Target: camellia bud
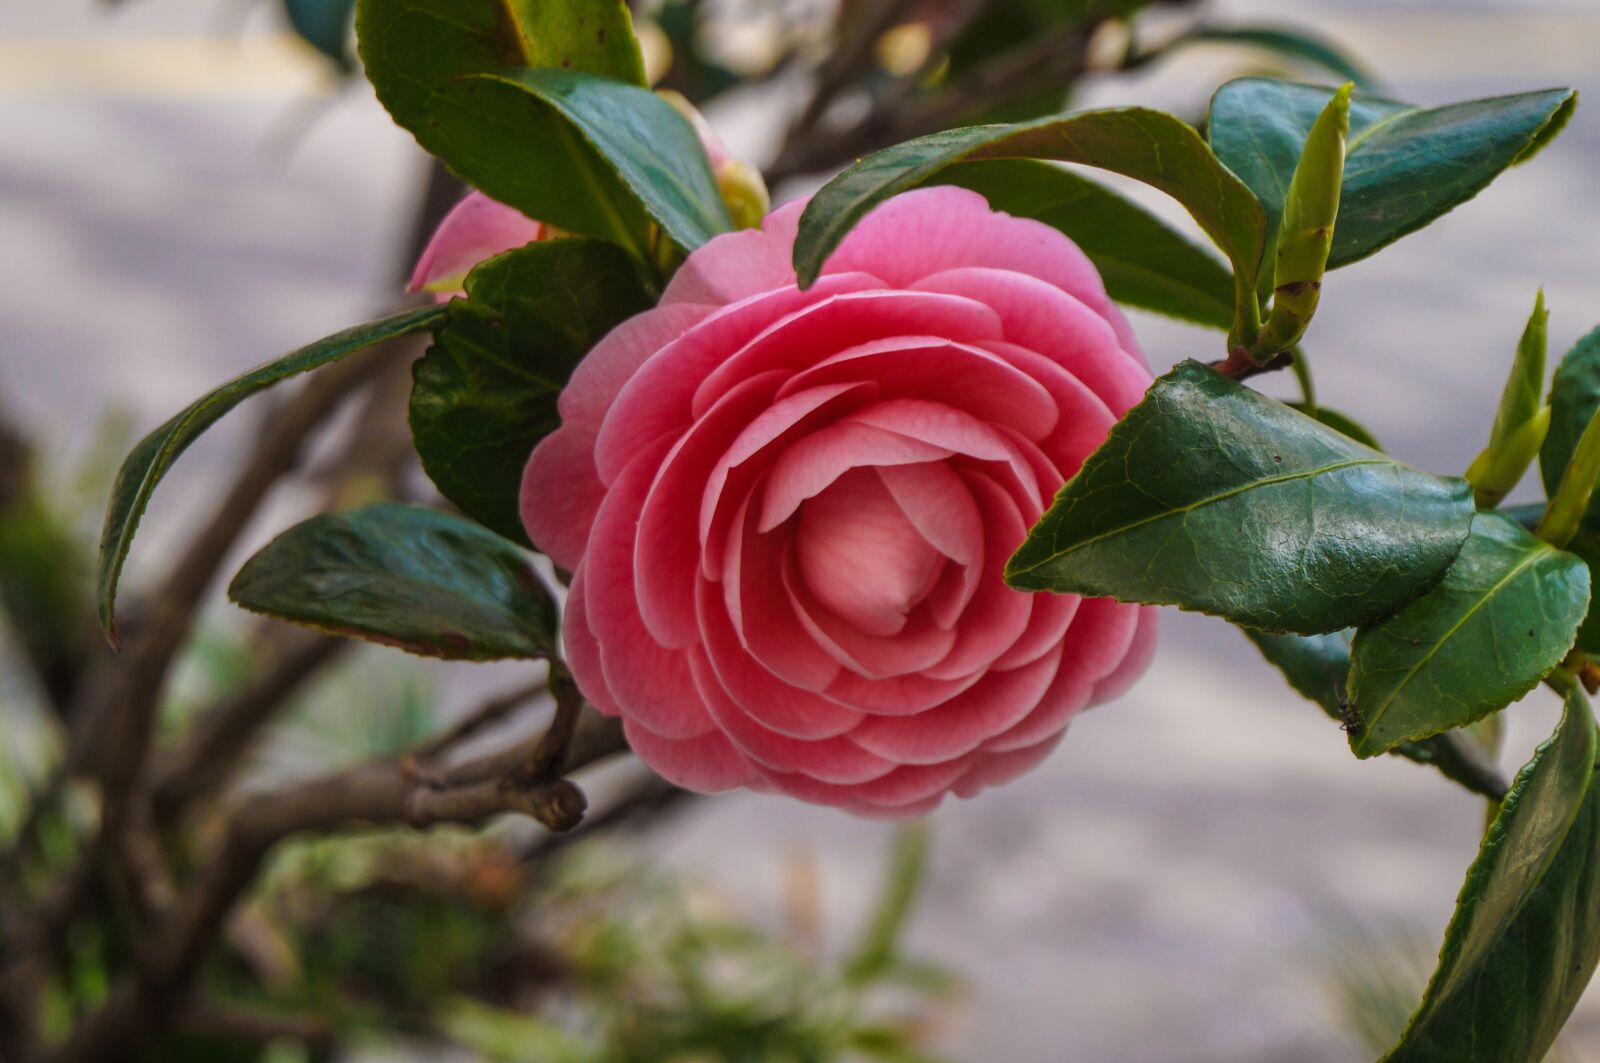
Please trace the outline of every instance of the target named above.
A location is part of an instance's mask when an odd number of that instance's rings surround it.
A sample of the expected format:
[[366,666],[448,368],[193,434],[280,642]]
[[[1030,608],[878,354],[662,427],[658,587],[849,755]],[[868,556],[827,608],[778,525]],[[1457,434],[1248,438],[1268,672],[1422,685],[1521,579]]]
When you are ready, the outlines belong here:
[[742,229],[757,227],[770,209],[770,196],[763,177],[756,168],[730,154],[726,146],[696,107],[677,91],[661,89],[656,92],[689,121],[699,135],[725,203],[736,227]]

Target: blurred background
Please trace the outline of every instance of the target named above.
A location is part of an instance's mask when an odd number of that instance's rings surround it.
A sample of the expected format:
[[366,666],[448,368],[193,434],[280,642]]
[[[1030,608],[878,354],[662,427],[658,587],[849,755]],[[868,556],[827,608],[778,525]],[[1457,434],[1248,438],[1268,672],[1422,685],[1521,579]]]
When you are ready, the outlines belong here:
[[[1484,822],[1482,804],[1430,771],[1395,758],[1356,762],[1336,724],[1295,696],[1228,624],[1169,611],[1152,673],[1120,702],[1087,714],[1045,766],[1007,788],[940,808],[921,835],[759,795],[684,800],[653,792],[638,828],[551,856],[533,831],[378,833],[290,845],[229,934],[234,958],[214,982],[302,1006],[335,1030],[266,1029],[236,1056],[190,1045],[196,1059],[321,1058],[331,1043],[362,1058],[534,1060],[916,1059],[1138,1063],[1372,1059],[1418,996]],[[33,445],[33,474],[66,536],[51,556],[93,545],[109,474],[130,442],[222,379],[396,303],[430,167],[358,77],[300,37],[273,0],[55,0],[0,6],[0,412]],[[1540,285],[1551,308],[1551,361],[1600,320],[1600,113],[1581,105],[1570,127],[1533,165],[1509,171],[1473,202],[1375,258],[1331,275],[1309,343],[1323,402],[1359,417],[1395,454],[1424,468],[1458,474],[1485,442],[1506,364]],[[1133,24],[1151,39],[1193,20],[1298,26],[1335,42],[1393,96],[1426,105],[1557,85],[1600,89],[1600,14],[1581,0],[1217,0],[1138,12]],[[739,155],[777,165],[776,201],[807,192],[820,178],[778,154],[827,49],[834,5],[820,0],[649,5],[652,47]],[[524,679],[515,667],[439,665],[363,648],[305,686],[253,755],[248,786],[407,749],[475,703]],[[1343,80],[1285,57],[1237,46],[1193,46],[1133,70],[1114,70],[1122,37],[1072,86],[1073,107],[1138,102],[1198,120],[1219,82],[1245,72]],[[183,458],[153,504],[127,570],[130,589],[160,570],[262,430],[259,401],[211,431]],[[21,665],[18,631],[0,665],[0,832],[13,832],[54,748],[44,694]],[[213,592],[171,684],[163,719],[171,732],[250,673],[246,619]],[[337,423],[301,480],[275,492],[236,549],[236,562],[328,497]],[[1217,334],[1140,314],[1134,323],[1154,367],[1221,354]],[[1508,769],[1554,726],[1556,704],[1539,692],[1506,712]],[[1563,1036],[1563,1060],[1600,1059],[1600,994],[1592,991]],[[60,1008],[93,993],[98,944],[86,941]],[[637,791],[634,769],[617,764],[597,784],[600,797]],[[920,59],[915,38],[881,44],[879,65]],[[525,948],[503,947],[531,905],[541,914]],[[829,120],[848,131],[857,101],[845,92]],[[1179,225],[1176,207],[1133,191]]]

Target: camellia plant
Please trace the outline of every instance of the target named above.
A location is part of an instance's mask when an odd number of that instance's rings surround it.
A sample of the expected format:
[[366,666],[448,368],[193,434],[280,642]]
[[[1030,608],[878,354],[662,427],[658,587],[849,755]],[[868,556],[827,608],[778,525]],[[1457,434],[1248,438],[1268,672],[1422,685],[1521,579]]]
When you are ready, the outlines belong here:
[[[1463,203],[1556,137],[1576,104],[1564,88],[1425,108],[1354,90],[1245,77],[1216,91],[1202,134],[1178,117],[1137,107],[1056,114],[919,135],[859,159],[810,197],[768,210],[760,175],[730,155],[691,107],[648,88],[631,18],[622,0],[358,0],[356,30],[365,71],[394,118],[476,190],[443,224],[416,272],[433,301],[319,341],[204,395],[137,445],[116,481],[100,547],[98,611],[114,642],[118,577],[151,492],[187,445],[247,396],[401,335],[431,333],[432,348],[414,365],[409,427],[424,469],[456,512],[388,502],[317,516],[289,530],[247,562],[229,592],[246,609],[440,658],[546,661],[557,710],[548,734],[481,771],[347,776],[306,801],[422,825],[519,810],[560,831],[580,821],[586,800],[566,774],[623,745],[671,782],[703,792],[749,787],[873,816],[910,817],[1013,778],[1050,753],[1077,712],[1126,690],[1154,653],[1156,606],[1202,611],[1236,623],[1294,688],[1341,722],[1356,757],[1396,754],[1428,765],[1490,802],[1491,822],[1459,896],[1432,981],[1388,1060],[1539,1061],[1549,1048],[1600,960],[1600,792],[1593,789],[1597,728],[1584,692],[1600,686],[1600,627],[1589,620],[1590,563],[1600,556],[1600,332],[1578,342],[1544,394],[1545,307],[1536,301],[1484,449],[1461,476],[1429,474],[1389,457],[1359,423],[1316,402],[1304,348],[1328,272],[1371,255]],[[97,1043],[172,988],[282,826],[269,808],[239,830],[172,946],[147,961],[143,985],[109,999],[76,1043]],[[1543,682],[1566,699],[1558,729],[1508,785],[1498,776],[1495,714]],[[1153,380],[1119,303],[1214,327],[1222,343]],[[1220,258],[1121,195],[1063,162],[1147,183],[1185,207]],[[1302,402],[1283,404],[1246,386],[1252,376],[1287,368],[1301,379]],[[1537,456],[1548,504],[1497,509]],[[566,589],[561,605],[529,560],[542,553]]]

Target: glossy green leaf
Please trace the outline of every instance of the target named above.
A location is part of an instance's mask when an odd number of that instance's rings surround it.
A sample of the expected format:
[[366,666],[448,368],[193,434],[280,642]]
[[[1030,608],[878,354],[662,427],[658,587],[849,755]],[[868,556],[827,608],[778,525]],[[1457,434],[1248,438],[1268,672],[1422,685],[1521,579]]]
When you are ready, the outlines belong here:
[[[1293,690],[1319,706],[1332,719],[1347,727],[1348,702],[1339,703],[1349,675],[1352,630],[1306,636],[1264,632],[1249,628],[1240,628],[1271,664],[1279,669]],[[1401,743],[1389,752],[1414,762],[1435,767],[1444,776],[1474,792],[1499,800],[1507,790],[1495,764],[1473,740],[1458,732],[1448,732],[1419,741]]]
[[344,70],[351,68],[349,38],[356,0],[284,0],[284,10],[291,26],[300,37]]
[[435,327],[446,317],[444,307],[429,306],[404,312],[334,334],[232,380],[199,399],[143,439],[126,458],[114,481],[99,545],[96,602],[100,622],[114,645],[116,641],[114,606],[120,573],[140,520],[157,484],[185,449],[208,428],[245,399],[292,376],[324,366],[375,344]]
[[1007,565],[1006,580],[1014,587],[1171,605],[1216,614],[1253,627],[1313,634],[1359,625],[1392,612],[1426,592],[1442,577],[1466,538],[1473,511],[1466,482],[1425,475],[1191,360],[1155,382],[1142,403],[1127,414],[1063,490]]
[[1564,547],[1581,527],[1596,496],[1596,487],[1600,477],[1600,411],[1596,412],[1580,436],[1554,493],[1551,497],[1535,533],[1540,538],[1558,547]]
[[1541,288],[1537,295],[1532,313],[1519,341],[1500,399],[1488,444],[1468,469],[1466,477],[1474,486],[1476,504],[1481,508],[1493,508],[1516,486],[1542,445],[1549,423],[1548,407],[1542,404],[1547,341],[1548,313]]
[[1233,44],[1257,48],[1286,57],[1315,64],[1352,83],[1359,89],[1370,90],[1375,87],[1374,80],[1362,65],[1332,41],[1301,28],[1244,25],[1240,26],[1202,26],[1186,32],[1164,48],[1163,52],[1190,45],[1210,43]]
[[1600,537],[1580,530],[1564,549],[1576,556],[1588,566],[1590,575],[1591,597],[1588,609],[1578,632],[1577,647],[1592,655],[1600,654],[1600,608],[1596,608],[1594,588],[1600,585]]
[[[1577,449],[1580,438],[1600,408],[1600,328],[1596,328],[1576,342],[1564,356],[1556,369],[1549,392],[1550,424],[1539,454],[1541,476],[1547,497],[1553,498],[1558,492],[1562,478]],[[1592,498],[1581,522],[1582,527],[1591,532],[1600,531],[1600,499]]]
[[246,609],[336,634],[361,638],[432,657],[469,660],[543,657],[553,652],[559,624],[558,608],[531,568],[525,553],[493,532],[449,514],[409,504],[380,503],[352,511],[319,515],[298,525],[276,538],[247,562],[230,585],[229,598]]
[[[1465,102],[1431,109],[1358,93],[1351,99],[1349,136],[1340,206],[1327,265],[1330,270],[1349,264],[1418,229],[1476,195],[1506,168],[1525,160],[1559,131],[1575,106],[1576,93],[1569,89],[1555,89]],[[1265,209],[1269,240],[1276,231],[1291,176],[1311,126],[1332,95],[1331,89],[1265,78],[1243,78],[1224,85],[1212,99],[1208,129],[1211,145],[1218,157],[1252,189]]]
[[360,52],[380,99],[397,121],[463,178],[492,197],[559,228],[621,243],[642,259],[649,251],[649,221],[653,217],[674,240],[689,250],[731,226],[700,142],[687,121],[646,88],[628,11],[620,0],[359,0],[357,15]]
[[1310,323],[1320,299],[1321,283],[1332,241],[1339,204],[1349,123],[1350,84],[1346,84],[1334,93],[1309,131],[1286,193],[1274,251],[1270,313],[1248,354],[1261,365],[1296,345]]
[[1362,758],[1386,751],[1403,741],[1421,738],[1469,724],[1517,700],[1553,669],[1571,649],[1588,604],[1588,568],[1577,558],[1535,538],[1513,520],[1491,511],[1476,515],[1469,538],[1441,584],[1396,613],[1356,633],[1348,696],[1360,726],[1351,736],[1351,749]]
[[1314,408],[1309,408],[1303,403],[1291,403],[1290,407],[1307,416],[1363,445],[1379,451],[1383,449],[1376,437],[1366,428],[1347,415],[1339,411],[1320,404]]
[[679,247],[691,251],[715,236],[735,228],[700,138],[689,121],[671,104],[647,89],[571,71],[545,69],[486,75],[466,81],[464,92],[483,84],[509,85],[537,97],[570,123]]
[[984,195],[994,209],[1044,222],[1067,235],[1089,256],[1104,279],[1108,293],[1117,302],[1226,330],[1233,324],[1235,283],[1227,265],[1141,206],[1106,187],[1062,167],[1033,160],[1009,159],[958,163],[938,173],[929,183],[959,185]]
[[535,444],[560,424],[555,403],[572,370],[596,342],[617,324],[653,304],[636,265],[619,247],[600,241],[578,238],[536,243],[482,263],[466,279],[467,298],[453,301],[435,344],[415,367],[409,416],[415,444],[426,472],[445,496],[472,517],[512,540],[527,542],[517,507],[522,471]]
[[814,195],[802,215],[794,249],[794,263],[802,287],[813,283],[828,257],[856,223],[878,204],[900,192],[928,183],[949,166],[963,161],[996,158],[1043,159],[1089,165],[1135,178],[1173,197],[1186,208],[1233,264],[1236,276],[1236,313],[1250,317],[1249,328],[1254,331],[1255,300],[1250,286],[1261,261],[1265,220],[1253,194],[1215,157],[1192,127],[1168,114],[1136,107],[1055,116],[1009,125],[971,126],[928,135],[879,151],[842,172]]
[[1462,1063],[1468,1061],[1535,1063],[1542,1061],[1591,978],[1600,954],[1600,790],[1592,785],[1597,747],[1594,720],[1581,691],[1570,692],[1560,725],[1519,774],[1468,871],[1431,980],[1399,1043],[1384,1059],[1384,1063]]

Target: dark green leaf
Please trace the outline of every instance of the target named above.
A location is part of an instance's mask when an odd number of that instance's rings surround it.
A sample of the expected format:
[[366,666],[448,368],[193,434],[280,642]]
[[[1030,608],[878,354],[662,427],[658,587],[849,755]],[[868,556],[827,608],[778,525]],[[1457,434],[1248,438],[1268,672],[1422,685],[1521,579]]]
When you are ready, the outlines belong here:
[[[1341,705],[1340,697],[1346,686],[1350,665],[1351,630],[1308,636],[1269,633],[1249,628],[1240,628],[1270,663],[1281,671],[1293,690],[1322,708],[1329,717],[1347,727],[1348,703]],[[1444,776],[1477,793],[1499,800],[1505,795],[1506,787],[1496,767],[1476,743],[1461,733],[1445,733],[1418,742],[1403,742],[1389,752],[1420,764],[1435,766]]]
[[[714,233],[729,227],[703,151],[689,123],[644,88],[643,70],[626,5],[618,0],[358,0],[357,23],[361,55],[381,101],[400,124],[469,183],[532,217],[569,231],[619,242],[643,259],[649,251],[649,209],[675,239],[692,248],[705,238],[685,217],[696,218]],[[697,195],[711,188],[711,198],[688,205],[675,201],[676,188],[629,184],[643,171],[687,177]],[[611,135],[597,138],[593,130],[614,120],[618,105],[638,109]],[[542,73],[530,83],[516,81],[530,70]],[[584,74],[616,79],[612,82],[588,81]]]
[[1363,445],[1379,451],[1383,449],[1376,437],[1366,428],[1348,416],[1338,411],[1319,404],[1313,409],[1309,409],[1302,403],[1288,404],[1294,409],[1308,416]]
[[[1600,609],[1596,608],[1594,588],[1600,585],[1600,538],[1581,530],[1568,544],[1565,549],[1582,560],[1589,567],[1591,594],[1589,607],[1578,633],[1577,647],[1590,654],[1600,654]],[[1540,512],[1532,514],[1536,523]]]
[[1012,125],[973,126],[927,135],[877,152],[844,171],[815,194],[802,215],[794,251],[795,269],[803,287],[815,281],[828,257],[854,225],[876,205],[898,193],[931,181],[946,168],[961,161],[996,158],[1033,158],[1085,164],[1123,174],[1153,186],[1183,204],[1228,257],[1243,285],[1236,283],[1237,312],[1254,314],[1254,293],[1249,291],[1263,255],[1264,219],[1254,196],[1209,150],[1194,129],[1171,115],[1139,107],[1055,116]]
[[645,89],[572,71],[545,69],[484,76],[467,82],[464,91],[470,93],[475,84],[489,83],[514,86],[540,99],[570,123],[677,245],[688,251],[735,227],[698,135],[687,119],[661,97]]
[[1588,983],[1600,954],[1600,792],[1592,784],[1596,751],[1595,723],[1581,691],[1572,691],[1558,729],[1520,773],[1468,871],[1430,983],[1399,1044],[1384,1059],[1384,1063],[1458,1063],[1482,1060],[1497,1063],[1537,1063],[1544,1057]]
[[559,424],[555,401],[575,366],[607,331],[652,303],[635,263],[618,247],[599,241],[577,238],[536,243],[487,261],[472,271],[466,281],[467,298],[450,303],[448,318],[427,355],[416,364],[409,416],[415,444],[425,470],[443,494],[468,514],[511,540],[527,542],[517,508],[521,473],[535,444]]
[[1159,379],[1064,488],[1006,567],[1008,583],[1021,589],[1079,593],[1204,611],[1255,627],[1311,634],[1355,626],[1395,611],[1437,584],[1465,540],[1473,511],[1466,482],[1424,474],[1334,431],[1191,360]]
[[[1600,408],[1600,328],[1596,328],[1576,342],[1562,359],[1556,370],[1549,393],[1551,412],[1550,424],[1539,454],[1540,470],[1547,497],[1554,497],[1584,431]],[[1600,531],[1600,498],[1591,498],[1581,526],[1589,532]]]
[[1062,167],[1038,161],[1014,159],[958,163],[940,172],[930,183],[959,185],[984,195],[994,209],[1044,222],[1066,234],[1089,256],[1105,280],[1108,293],[1118,302],[1226,330],[1233,324],[1235,286],[1228,266],[1136,203],[1099,184]]
[[1352,751],[1365,758],[1405,742],[1467,725],[1517,700],[1559,663],[1572,646],[1589,601],[1588,570],[1578,558],[1538,540],[1512,520],[1498,513],[1479,512],[1467,541],[1440,585],[1393,615],[1357,632],[1348,695],[1360,726],[1351,736]]
[[[1345,266],[1420,228],[1477,194],[1505,169],[1528,158],[1566,122],[1577,96],[1568,88],[1471,101],[1430,109],[1359,93],[1352,98],[1344,184],[1327,268]],[[1265,78],[1244,78],[1225,84],[1212,99],[1208,131],[1215,154],[1252,189],[1265,209],[1269,239],[1276,232],[1290,178],[1310,128],[1334,90]]]
[[1363,67],[1330,40],[1300,28],[1265,26],[1203,26],[1185,33],[1164,50],[1196,43],[1236,44],[1258,48],[1281,55],[1315,64],[1354,84],[1358,89],[1369,90],[1375,87],[1372,77]]
[[556,606],[521,550],[494,533],[457,517],[411,504],[381,503],[356,510],[313,517],[279,536],[248,561],[229,586],[229,598],[246,609],[338,634],[362,638],[426,656],[470,660],[543,657],[553,652],[559,622]]
[[126,458],[114,482],[101,537],[97,570],[97,612],[108,637],[116,643],[114,605],[119,576],[137,527],[156,485],[189,444],[241,401],[289,377],[329,364],[380,342],[436,327],[445,317],[444,307],[430,306],[400,313],[385,319],[339,332],[239,377],[205,395],[142,440]]
[[351,60],[348,43],[355,4],[355,0],[284,0],[285,13],[294,31],[303,39],[343,69],[350,69]]

